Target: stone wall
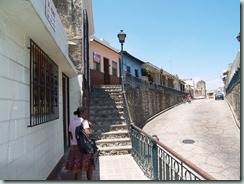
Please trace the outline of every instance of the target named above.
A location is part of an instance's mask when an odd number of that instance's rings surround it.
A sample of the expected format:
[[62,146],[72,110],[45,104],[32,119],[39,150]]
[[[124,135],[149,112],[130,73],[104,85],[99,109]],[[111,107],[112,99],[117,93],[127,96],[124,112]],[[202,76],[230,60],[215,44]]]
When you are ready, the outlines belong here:
[[89,103],[89,97],[88,99],[87,89],[84,88],[85,84],[84,75],[85,71],[84,70],[84,48],[83,44],[84,40],[82,40],[83,34],[83,0],[53,0],[53,4],[54,3],[66,33],[69,43],[69,49],[68,47],[70,61],[72,61],[77,70],[78,75],[73,77],[69,79],[69,102],[70,110],[69,115],[71,120],[74,117],[73,112],[78,106],[82,105],[87,106],[86,104]]
[[81,62],[82,60],[82,29],[83,31],[82,25],[83,27],[82,20],[82,1],[80,0],[72,1],[74,0],[53,0],[63,25],[66,33],[70,42],[69,47],[69,56],[78,71],[79,74],[83,74],[83,67]]
[[226,99],[230,105],[231,107],[237,122],[237,123],[240,128],[240,82],[237,84],[236,84],[228,95],[226,95]]
[[154,115],[170,107],[182,102],[182,98],[181,92],[177,93],[171,93],[164,90],[164,91],[158,89],[148,88],[140,89],[142,88],[133,88],[127,85],[126,90],[126,94],[129,107],[132,119],[136,126],[140,127],[141,128],[145,125],[146,121],[147,120]]

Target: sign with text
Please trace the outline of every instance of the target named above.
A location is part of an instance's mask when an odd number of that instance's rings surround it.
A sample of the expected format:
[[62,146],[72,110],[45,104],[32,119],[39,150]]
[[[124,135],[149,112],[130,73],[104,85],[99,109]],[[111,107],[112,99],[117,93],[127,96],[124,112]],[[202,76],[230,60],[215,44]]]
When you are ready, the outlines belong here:
[[54,30],[55,32],[56,30],[56,20],[57,14],[56,9],[52,1],[53,0],[46,0],[45,5],[45,14],[52,27]]
[[93,58],[94,62],[100,63],[101,59],[101,55],[100,55],[95,52],[93,52]]

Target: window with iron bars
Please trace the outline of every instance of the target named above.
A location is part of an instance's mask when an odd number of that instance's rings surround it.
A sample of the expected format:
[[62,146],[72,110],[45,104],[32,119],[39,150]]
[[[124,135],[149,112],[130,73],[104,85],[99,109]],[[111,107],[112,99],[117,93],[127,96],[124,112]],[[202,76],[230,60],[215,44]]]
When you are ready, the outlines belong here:
[[30,122],[29,126],[31,127],[51,121],[59,118],[59,106],[58,93],[59,95],[58,86],[58,67],[40,47],[31,40],[30,43]]

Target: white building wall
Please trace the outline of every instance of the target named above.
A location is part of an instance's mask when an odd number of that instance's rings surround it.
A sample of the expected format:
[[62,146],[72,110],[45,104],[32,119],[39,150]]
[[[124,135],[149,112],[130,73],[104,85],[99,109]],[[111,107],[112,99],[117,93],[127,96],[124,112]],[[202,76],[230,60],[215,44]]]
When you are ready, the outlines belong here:
[[[20,26],[16,25],[16,22],[11,22],[8,17],[0,16],[0,83],[1,87],[0,94],[0,180],[45,180],[64,153],[63,143],[62,88],[62,68],[59,64],[59,119],[36,126],[32,127],[28,127],[30,120],[30,57],[28,48],[31,37],[22,30]],[[56,52],[56,55],[67,55],[61,52]],[[50,49],[39,45],[44,51]],[[50,46],[48,43],[46,47]]]
[[73,113],[75,111],[76,111],[79,106],[82,106],[82,98],[83,94],[82,85],[83,79],[83,75],[78,75],[78,76],[70,78],[69,83],[70,81],[70,92],[69,90],[70,97],[69,102],[70,100],[70,120],[71,120],[75,117]]

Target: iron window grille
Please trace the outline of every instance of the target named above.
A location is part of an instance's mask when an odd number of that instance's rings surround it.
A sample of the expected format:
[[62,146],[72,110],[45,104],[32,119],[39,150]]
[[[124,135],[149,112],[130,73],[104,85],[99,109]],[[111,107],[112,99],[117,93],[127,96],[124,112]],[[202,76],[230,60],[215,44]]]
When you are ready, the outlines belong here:
[[35,44],[33,40],[30,40],[30,123],[29,127],[31,127],[51,121],[59,118],[59,104],[58,93],[59,95],[58,86],[59,86],[58,81],[58,67],[40,47],[36,44]]

